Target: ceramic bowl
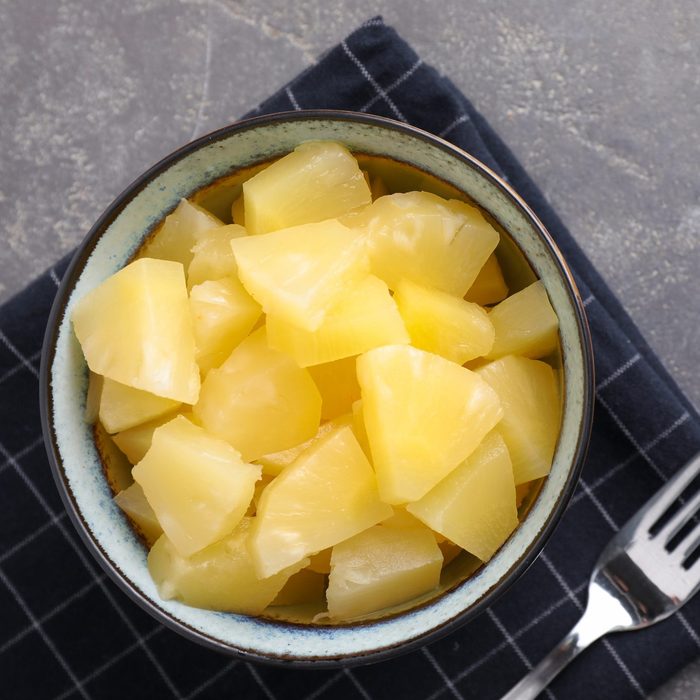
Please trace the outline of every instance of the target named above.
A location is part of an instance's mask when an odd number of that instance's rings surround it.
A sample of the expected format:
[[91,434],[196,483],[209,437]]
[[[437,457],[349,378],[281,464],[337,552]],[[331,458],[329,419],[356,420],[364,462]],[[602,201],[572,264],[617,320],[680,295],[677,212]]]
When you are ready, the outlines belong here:
[[[41,398],[44,438],[56,482],[74,525],[98,562],[132,599],[165,624],[192,640],[231,654],[268,661],[310,666],[324,666],[376,661],[435,639],[480,613],[533,562],[560,517],[575,486],[588,442],[593,404],[592,352],[584,310],[569,269],[543,225],[510,186],[477,160],[444,140],[402,123],[363,114],[329,111],[276,114],[243,121],[215,132],[181,148],[144,173],[117,198],[96,223],[76,253],[56,297],[44,342],[41,373]],[[355,152],[379,156],[409,164],[460,190],[485,210],[508,235],[524,258],[521,266],[542,279],[560,322],[563,419],[553,467],[521,525],[487,565],[465,580],[459,571],[446,581],[438,595],[410,609],[373,621],[335,626],[319,626],[193,609],[173,600],[161,601],[146,568],[146,551],[113,501],[91,428],[84,421],[87,368],[69,320],[75,302],[126,263],[152,229],[184,197],[188,197],[223,176],[285,154],[305,140],[338,140]]]

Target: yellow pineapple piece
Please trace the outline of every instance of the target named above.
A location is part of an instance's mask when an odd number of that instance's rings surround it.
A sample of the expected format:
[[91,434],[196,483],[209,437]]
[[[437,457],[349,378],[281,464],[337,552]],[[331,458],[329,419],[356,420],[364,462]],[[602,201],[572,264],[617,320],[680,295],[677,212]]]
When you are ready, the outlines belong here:
[[320,326],[330,308],[367,275],[369,266],[364,235],[349,229],[334,219],[295,227],[259,236],[251,236],[233,239],[231,243],[238,267],[240,279],[247,290],[262,306],[264,311],[301,328],[312,331]]
[[159,522],[175,548],[184,556],[189,556],[230,533],[244,515],[253,496],[255,484],[261,475],[261,467],[244,463],[238,452],[225,442],[209,434],[203,429],[179,416],[154,431],[151,447],[144,458],[132,469],[133,477],[141,487]]
[[[166,414],[153,420],[138,425],[118,433],[112,436],[113,441],[117,446],[126,456],[132,465],[137,464],[143,458],[150,448],[154,431],[162,425],[171,421],[176,416],[173,414]],[[183,413],[184,417],[192,422],[192,413]]]
[[461,547],[445,539],[437,543],[443,555],[443,568],[449,564],[463,551]]
[[285,450],[264,455],[255,461],[263,467],[263,473],[268,475],[275,476],[281,473],[283,469],[293,463],[300,454],[301,454],[316,441],[339,427],[346,425],[352,425],[352,417],[349,413],[333,419],[320,425],[316,434],[308,440]]
[[508,288],[505,282],[501,268],[494,252],[487,260],[481,269],[476,279],[469,289],[465,296],[466,300],[483,306],[497,303],[505,299],[508,293]]
[[246,461],[253,461],[264,455],[293,447],[313,437],[320,425],[321,397],[307,370],[298,367],[291,357],[268,348],[264,326],[253,333],[236,347],[227,360],[218,368],[210,370],[203,384],[199,401],[194,407],[194,415],[208,431],[226,440],[240,451]]
[[278,476],[263,492],[250,540],[250,550],[259,576],[269,576],[313,554],[334,545],[390,516],[391,508],[379,500],[375,476],[350,427],[346,426],[334,431],[315,442]]
[[146,258],[134,261],[120,270],[84,296],[75,305],[72,314],[73,327],[91,371],[129,386],[180,402],[194,404],[198,398],[200,383],[199,371],[195,361],[195,345],[193,328],[182,264]]
[[330,563],[332,552],[332,546],[315,554],[310,557],[309,569],[318,573],[327,574],[330,572]]
[[418,596],[429,592],[438,586],[443,559],[442,553],[429,529],[425,527],[394,528],[376,525],[338,544],[333,548],[327,593],[328,611],[333,620],[349,620],[408,601]]
[[268,339],[270,347],[289,354],[302,367],[327,363],[357,355],[375,347],[390,344],[408,344],[410,339],[396,305],[385,283],[377,277],[369,275],[354,286],[329,309],[319,327],[312,331],[297,327],[283,318],[270,314],[267,319]]
[[372,273],[384,280],[394,291],[402,278],[407,278],[420,285],[439,289],[462,298],[476,278],[480,270],[499,242],[499,235],[477,209],[457,200],[447,200],[427,192],[409,192],[389,195],[380,198],[358,214],[343,219],[345,224],[367,232]]
[[357,372],[362,394],[362,410],[382,501],[393,504],[400,504],[419,499],[467,457],[501,418],[502,411],[498,397],[486,382],[474,373],[439,356],[408,346],[386,346],[362,354],[357,361]]
[[233,350],[250,332],[262,314],[262,308],[247,292],[237,278],[230,277],[204,282],[193,287],[190,294],[190,306],[193,320],[196,350],[196,360],[203,374],[223,363]]
[[421,499],[407,506],[407,510],[430,527],[483,561],[488,561],[518,525],[515,488],[512,465],[506,445],[497,431],[492,431],[469,457]]
[[231,240],[248,235],[246,231],[241,225],[232,224],[209,230],[203,234],[192,249],[193,256],[187,271],[187,283],[189,289],[209,280],[217,280],[236,276],[237,272],[236,262],[230,244]]
[[183,556],[166,536],[162,536],[148,554],[148,568],[162,598],[166,600],[173,598],[193,607],[252,615],[258,615],[274,600],[289,578],[309,561],[304,560],[268,578],[258,579],[248,549],[249,534],[251,527],[251,518],[243,518],[235,529],[223,539],[189,556]]
[[546,356],[556,349],[558,341],[558,319],[550,303],[542,281],[538,281],[504,300],[490,311],[489,317],[495,328],[495,341],[487,357],[492,360],[509,354],[526,356],[535,359]]
[[232,205],[231,213],[233,222],[238,225],[245,226],[244,201],[243,194],[242,192],[235,200]]
[[314,571],[306,567],[290,577],[283,588],[270,605],[279,606],[298,605],[323,600],[325,591],[326,580],[325,575]]
[[548,364],[540,361],[514,356],[507,356],[475,370],[497,393],[503,407],[503,416],[498,429],[508,449],[512,463],[516,484],[524,483],[547,475],[550,470],[560,425],[560,399],[553,370]]
[[148,502],[140,485],[134,482],[127,488],[121,491],[114,497],[114,501],[126,515],[144,537],[150,547],[164,533],[153,510]]
[[363,403],[361,399],[359,399],[352,404],[353,426],[353,431],[367,458],[371,461],[372,459],[371,451],[364,420],[363,407]]
[[199,205],[192,203],[182,198],[180,202],[172,213],[166,217],[162,225],[139,251],[138,258],[152,258],[180,262],[187,269],[193,257],[192,249],[204,234],[211,230],[224,226],[223,222]]
[[[98,421],[100,402],[104,377],[89,370],[88,385],[85,404],[84,419],[87,424],[94,424]],[[358,389],[358,397],[359,395],[359,387]]]
[[405,506],[394,506],[392,516],[382,521],[381,525],[386,527],[403,528],[420,528],[424,527],[424,523],[422,522],[408,511]]
[[356,357],[349,357],[329,363],[320,364],[307,368],[322,397],[321,420],[329,420],[343,414],[351,412],[353,403],[360,398],[360,390],[356,374]]
[[172,412],[182,404],[180,402],[158,396],[148,392],[125,385],[105,377],[101,394],[99,408],[99,419],[106,430],[110,433],[120,432]]
[[301,144],[291,153],[275,162],[245,182],[243,188],[246,227],[251,234],[259,234],[299,225],[319,222],[337,217],[371,202],[370,190],[356,160],[345,147],[337,143],[325,141]]
[[486,354],[491,349],[494,339],[494,328],[486,312],[478,305],[453,296],[439,290],[420,286],[404,278],[397,286],[394,298],[414,346],[439,355],[460,365],[475,358]]

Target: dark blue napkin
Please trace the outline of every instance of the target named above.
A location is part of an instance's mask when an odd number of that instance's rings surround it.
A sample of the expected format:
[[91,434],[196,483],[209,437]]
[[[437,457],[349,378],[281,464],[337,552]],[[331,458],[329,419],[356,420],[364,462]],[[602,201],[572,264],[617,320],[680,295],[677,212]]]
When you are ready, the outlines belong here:
[[[589,315],[595,349],[598,388],[595,423],[588,461],[579,487],[561,523],[535,564],[491,609],[457,632],[412,654],[371,666],[337,671],[294,671],[232,660],[195,645],[159,625],[108,581],[70,526],[51,476],[42,443],[37,396],[39,352],[46,320],[65,260],[0,309],[0,678],[2,697],[21,698],[308,698],[497,698],[524,675],[572,626],[583,608],[588,574],[607,539],[700,447],[700,420],[543,197],[505,145],[453,84],[419,59],[412,49],[377,17],[361,27],[253,113],[305,108],[341,108],[366,111],[405,121],[442,136],[476,156],[510,181],[545,223],[575,271]],[[581,657],[554,682],[548,696],[572,700],[641,698],[700,653],[700,597],[670,619],[646,631],[609,636]]]

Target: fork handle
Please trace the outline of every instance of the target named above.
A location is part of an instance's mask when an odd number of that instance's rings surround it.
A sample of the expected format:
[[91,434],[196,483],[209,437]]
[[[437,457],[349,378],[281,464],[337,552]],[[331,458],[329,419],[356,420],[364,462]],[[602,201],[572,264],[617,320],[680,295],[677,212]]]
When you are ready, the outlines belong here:
[[537,697],[549,684],[559,672],[590,644],[605,632],[593,638],[584,639],[581,634],[581,627],[585,620],[585,615],[577,624],[541,662],[536,666],[515,686],[500,700],[531,700]]

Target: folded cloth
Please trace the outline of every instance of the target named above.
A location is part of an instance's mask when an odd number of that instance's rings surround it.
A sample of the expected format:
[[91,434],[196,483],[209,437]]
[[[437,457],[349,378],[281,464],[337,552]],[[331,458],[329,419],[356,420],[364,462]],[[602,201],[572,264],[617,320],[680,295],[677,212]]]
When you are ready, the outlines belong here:
[[[449,139],[507,178],[542,219],[573,267],[587,308],[596,352],[597,410],[589,455],[580,484],[556,532],[534,564],[492,608],[456,632],[415,652],[379,664],[346,670],[307,671],[283,669],[226,658],[190,642],[161,626],[125,597],[101,572],[68,522],[44,455],[37,402],[37,373],[43,330],[65,260],[0,309],[0,661],[3,696],[17,698],[166,698],[270,697],[275,698],[424,698],[498,698],[553,646],[577,619],[584,605],[587,579],[600,550],[612,535],[700,446],[700,420],[528,176],[495,133],[449,80],[424,63],[394,31],[377,18],[370,20],[257,109],[255,113],[305,108],[339,108],[367,111],[408,122]],[[608,637],[582,656],[553,683],[550,695],[568,700],[643,697],[700,652],[700,597],[670,619],[646,631]]]

